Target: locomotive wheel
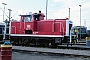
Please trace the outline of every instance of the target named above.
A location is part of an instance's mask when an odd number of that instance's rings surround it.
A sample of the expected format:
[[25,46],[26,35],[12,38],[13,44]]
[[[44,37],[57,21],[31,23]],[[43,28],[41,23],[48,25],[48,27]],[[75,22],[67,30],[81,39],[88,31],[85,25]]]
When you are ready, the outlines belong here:
[[50,48],[54,48],[57,47],[57,44],[51,42],[49,43],[48,44],[49,49]]
[[50,43],[52,42],[48,43],[48,47],[52,47],[52,43]]

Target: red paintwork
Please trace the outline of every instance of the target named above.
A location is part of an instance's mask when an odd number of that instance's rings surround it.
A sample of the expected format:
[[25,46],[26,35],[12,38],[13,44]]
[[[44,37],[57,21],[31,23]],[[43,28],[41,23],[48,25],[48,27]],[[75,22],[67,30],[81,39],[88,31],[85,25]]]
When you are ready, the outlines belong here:
[[[68,19],[60,19],[56,20],[58,19],[53,19],[43,20],[37,21],[32,18],[32,22],[21,22],[23,21],[17,22],[11,22],[11,28],[12,26],[11,30],[11,34],[25,34],[25,30],[28,30],[26,29],[31,30],[33,31],[33,34],[38,34],[36,35],[40,34],[39,35],[41,34],[46,35],[66,35],[66,20]],[[29,27],[31,28],[27,28],[27,25],[31,25]],[[21,18],[22,20],[22,17]],[[62,26],[62,27],[61,28],[61,26]],[[61,30],[60,31],[60,29],[61,29]]]

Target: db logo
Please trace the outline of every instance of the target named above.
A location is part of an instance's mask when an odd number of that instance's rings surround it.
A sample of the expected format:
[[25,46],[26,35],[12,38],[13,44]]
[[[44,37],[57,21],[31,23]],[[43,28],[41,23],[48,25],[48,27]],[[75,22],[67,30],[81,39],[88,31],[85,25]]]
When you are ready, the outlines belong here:
[[26,30],[30,30],[31,26],[32,25],[27,25]]

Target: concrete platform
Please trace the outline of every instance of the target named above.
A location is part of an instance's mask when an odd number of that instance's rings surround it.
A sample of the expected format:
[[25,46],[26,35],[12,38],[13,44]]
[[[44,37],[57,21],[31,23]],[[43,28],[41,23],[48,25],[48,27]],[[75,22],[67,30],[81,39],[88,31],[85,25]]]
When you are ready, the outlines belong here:
[[46,53],[59,54],[71,55],[82,56],[86,56],[90,57],[90,50],[76,50],[64,49],[57,49],[45,48],[41,48],[31,47],[27,47],[17,46],[13,46],[12,49],[15,50],[27,51],[34,52]]

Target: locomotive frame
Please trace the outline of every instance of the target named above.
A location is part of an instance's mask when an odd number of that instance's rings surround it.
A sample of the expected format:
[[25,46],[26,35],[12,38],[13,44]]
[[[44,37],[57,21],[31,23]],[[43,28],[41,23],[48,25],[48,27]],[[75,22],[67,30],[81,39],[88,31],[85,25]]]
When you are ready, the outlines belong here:
[[[52,19],[44,20],[44,18],[42,15],[43,20],[38,17],[40,17],[38,13],[34,13],[33,15],[19,15],[21,16],[20,22],[11,22],[10,27],[11,32],[9,33],[11,33],[10,36],[10,40],[12,44],[19,45],[27,45],[32,46],[30,45],[39,46],[37,45],[41,46],[45,46],[54,47],[63,43],[67,43],[68,41],[68,39],[70,35],[70,30],[73,24],[74,23],[70,20],[66,18],[67,19]],[[28,22],[26,19],[27,17],[31,17],[32,16],[32,21],[30,18]],[[40,20],[37,20],[38,19]],[[30,28],[27,28],[28,27]]]

